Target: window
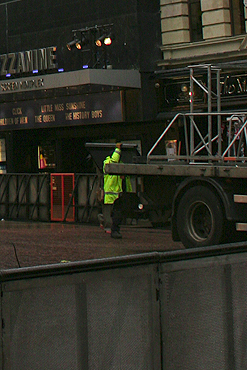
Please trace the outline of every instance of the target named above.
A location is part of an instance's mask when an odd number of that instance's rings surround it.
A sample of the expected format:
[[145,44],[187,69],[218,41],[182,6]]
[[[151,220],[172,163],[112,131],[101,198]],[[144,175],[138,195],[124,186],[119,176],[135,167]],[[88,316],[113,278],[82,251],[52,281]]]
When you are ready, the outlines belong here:
[[199,41],[203,39],[202,30],[202,18],[201,5],[200,0],[188,0],[189,21],[190,23],[190,36],[191,42]]
[[38,146],[38,169],[40,170],[44,170],[53,169],[56,167],[55,160],[55,143],[51,142],[52,143],[45,143],[41,145],[43,146]]
[[230,0],[230,6],[231,20],[232,34],[233,36],[245,33],[245,10],[244,1],[242,0]]

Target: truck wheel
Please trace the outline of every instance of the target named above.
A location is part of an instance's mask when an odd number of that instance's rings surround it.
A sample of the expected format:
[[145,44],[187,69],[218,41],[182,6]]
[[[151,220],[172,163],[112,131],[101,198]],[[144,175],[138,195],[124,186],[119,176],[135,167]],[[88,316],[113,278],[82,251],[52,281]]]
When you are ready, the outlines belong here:
[[210,245],[219,244],[223,236],[224,224],[223,211],[219,200],[215,193],[208,188],[200,186],[195,186],[187,191],[183,196],[178,206],[177,215],[177,227],[180,238],[185,247],[189,248],[194,247],[208,246]]

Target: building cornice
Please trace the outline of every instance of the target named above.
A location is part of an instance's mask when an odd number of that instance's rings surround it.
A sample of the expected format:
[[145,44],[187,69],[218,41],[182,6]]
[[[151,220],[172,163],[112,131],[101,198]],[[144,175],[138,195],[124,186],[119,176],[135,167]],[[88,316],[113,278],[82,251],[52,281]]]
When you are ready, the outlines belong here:
[[193,63],[206,63],[210,62],[213,63],[216,61],[223,61],[224,59],[231,60],[247,57],[247,35],[239,35],[241,36],[218,38],[211,40],[206,40],[198,42],[169,45],[160,47],[163,54],[163,60],[157,63],[159,67],[169,67],[186,66]]

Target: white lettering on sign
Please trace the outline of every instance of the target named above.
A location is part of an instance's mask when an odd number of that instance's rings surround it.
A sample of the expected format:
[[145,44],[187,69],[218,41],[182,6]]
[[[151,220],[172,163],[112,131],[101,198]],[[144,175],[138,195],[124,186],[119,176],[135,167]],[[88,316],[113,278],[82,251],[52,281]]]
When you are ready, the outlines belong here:
[[90,115],[90,112],[88,111],[81,111],[77,112],[73,112],[73,120],[88,119],[89,119]]
[[92,118],[94,119],[98,118],[102,118],[103,117],[103,113],[102,110],[94,110],[96,111],[92,111],[91,114]]
[[0,72],[1,76],[5,76],[8,74],[14,75],[16,74],[32,72],[34,70],[44,71],[45,70],[51,70],[57,68],[56,57],[56,53],[57,47],[46,47],[48,48],[43,48],[35,50],[26,51],[15,53],[4,54],[0,55],[0,59],[1,67]]
[[60,104],[55,104],[55,111],[64,111],[64,104],[62,103]]
[[51,104],[49,105],[41,105],[41,113],[52,112],[53,112],[53,105]]
[[247,77],[245,76],[235,76],[231,77],[227,76],[221,84],[222,88],[222,94],[225,95],[233,95],[237,94],[246,93],[247,91]]
[[84,109],[86,108],[85,101],[81,101],[77,102],[74,102],[66,103],[66,110],[75,110]]
[[22,108],[20,107],[18,108],[13,108],[12,110],[12,114],[15,115],[22,115]]
[[44,82],[43,78],[36,78],[38,79],[25,80],[9,82],[2,82],[0,83],[0,87],[2,92],[12,91],[25,90],[31,89],[40,88],[44,86]]

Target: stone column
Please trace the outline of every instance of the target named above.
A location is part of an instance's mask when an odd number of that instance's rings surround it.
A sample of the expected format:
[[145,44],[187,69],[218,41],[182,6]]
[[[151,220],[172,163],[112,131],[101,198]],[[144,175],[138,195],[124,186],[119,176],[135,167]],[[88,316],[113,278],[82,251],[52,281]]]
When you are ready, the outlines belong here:
[[244,11],[245,25],[245,31],[247,34],[247,0],[245,1],[244,2]]
[[231,22],[230,15],[229,0],[201,0],[202,19],[203,31],[203,38],[204,40],[222,37],[227,37],[231,36]]
[[160,0],[161,12],[161,23],[162,37],[162,41],[163,47],[170,44],[183,43],[190,42],[189,22],[188,11],[188,5],[187,0]]

